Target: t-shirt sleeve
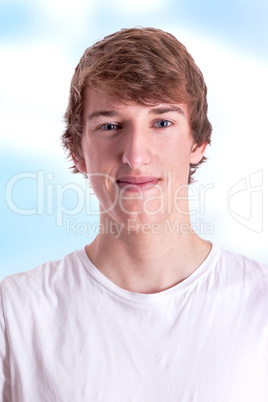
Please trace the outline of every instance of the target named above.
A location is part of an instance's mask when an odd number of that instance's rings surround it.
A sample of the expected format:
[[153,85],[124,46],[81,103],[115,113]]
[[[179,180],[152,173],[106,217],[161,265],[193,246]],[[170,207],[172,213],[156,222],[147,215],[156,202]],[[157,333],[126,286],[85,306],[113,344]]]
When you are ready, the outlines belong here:
[[10,362],[9,349],[6,331],[5,327],[4,308],[3,303],[2,288],[0,283],[0,402],[12,402],[11,394],[11,390],[10,367]]

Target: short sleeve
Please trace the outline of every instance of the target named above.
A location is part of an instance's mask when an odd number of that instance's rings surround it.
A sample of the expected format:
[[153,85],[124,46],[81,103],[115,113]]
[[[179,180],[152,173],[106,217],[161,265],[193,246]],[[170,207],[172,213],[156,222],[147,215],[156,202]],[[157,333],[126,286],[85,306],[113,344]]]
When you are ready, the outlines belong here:
[[0,402],[12,402],[11,391],[10,366],[9,346],[8,343],[5,326],[4,309],[1,282],[0,285]]

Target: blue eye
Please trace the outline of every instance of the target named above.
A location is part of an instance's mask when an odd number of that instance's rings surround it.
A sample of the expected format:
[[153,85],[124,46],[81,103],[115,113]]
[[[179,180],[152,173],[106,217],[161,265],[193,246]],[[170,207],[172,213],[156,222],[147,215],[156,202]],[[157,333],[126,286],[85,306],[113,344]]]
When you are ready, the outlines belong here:
[[100,127],[104,130],[110,131],[112,130],[116,130],[118,128],[117,125],[109,123],[108,124],[104,124],[104,125]]
[[166,120],[160,120],[156,122],[155,125],[156,126],[159,128],[165,128],[171,125],[172,123],[170,121]]

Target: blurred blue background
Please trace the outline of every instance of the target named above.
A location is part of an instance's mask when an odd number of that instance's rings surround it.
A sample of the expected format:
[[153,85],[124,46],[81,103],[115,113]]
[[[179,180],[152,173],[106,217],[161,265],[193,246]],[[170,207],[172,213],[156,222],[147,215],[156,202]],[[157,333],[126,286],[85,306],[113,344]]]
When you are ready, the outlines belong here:
[[88,215],[87,210],[97,211],[97,203],[82,177],[72,175],[60,143],[60,136],[64,129],[63,116],[67,104],[70,81],[75,67],[85,49],[103,36],[125,27],[142,26],[152,26],[169,31],[185,44],[203,72],[208,86],[209,116],[214,129],[212,145],[207,153],[208,161],[199,171],[193,192],[204,195],[201,200],[192,199],[191,204],[194,212],[192,217],[193,227],[201,236],[226,248],[268,264],[268,218],[267,214],[268,184],[267,132],[268,52],[268,4],[265,0],[231,1],[155,0],[115,1],[99,0],[54,1],[50,0],[0,0],[0,104],[1,133],[0,146],[1,174],[1,224],[0,229],[1,263],[0,279],[5,275],[30,269],[47,260],[58,259],[77,248],[81,248],[91,241],[96,233],[98,220],[96,212]]

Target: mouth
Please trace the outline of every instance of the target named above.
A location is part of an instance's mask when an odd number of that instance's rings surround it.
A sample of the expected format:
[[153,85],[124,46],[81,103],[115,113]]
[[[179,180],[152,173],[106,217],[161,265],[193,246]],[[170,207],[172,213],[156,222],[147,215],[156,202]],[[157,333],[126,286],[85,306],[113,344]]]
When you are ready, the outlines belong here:
[[144,176],[146,177],[136,176],[123,176],[125,177],[120,177],[116,182],[119,188],[124,190],[127,191],[133,192],[138,191],[143,191],[148,190],[155,186],[159,181],[160,179],[157,177],[152,177]]

